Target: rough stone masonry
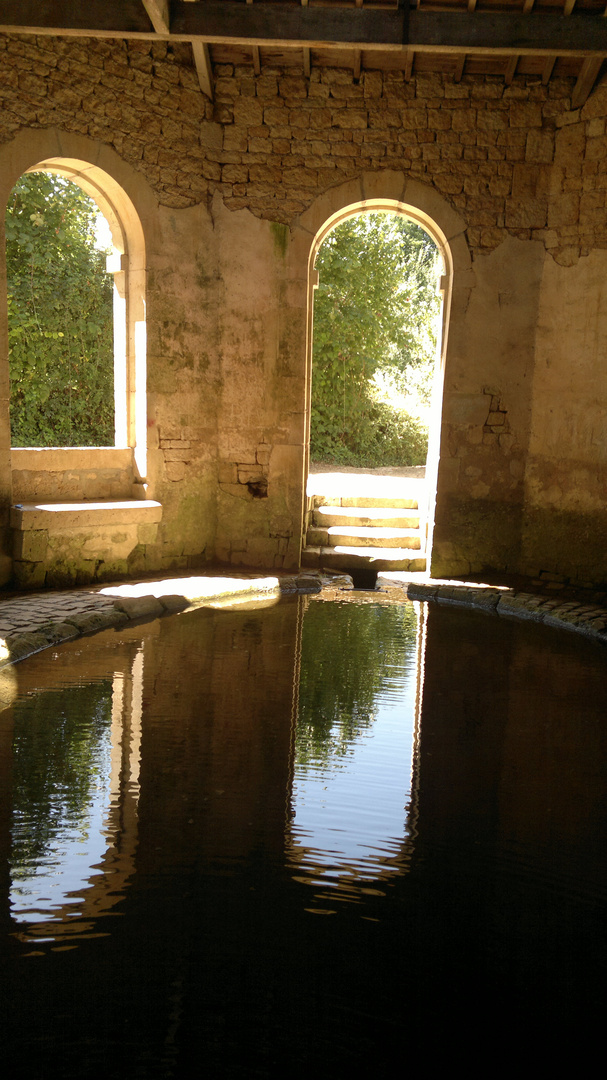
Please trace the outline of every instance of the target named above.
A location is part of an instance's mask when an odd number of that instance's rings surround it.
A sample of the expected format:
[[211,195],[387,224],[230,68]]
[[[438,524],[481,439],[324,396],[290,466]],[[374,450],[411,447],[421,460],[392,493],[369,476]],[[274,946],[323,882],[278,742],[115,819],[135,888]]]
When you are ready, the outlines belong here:
[[[142,224],[146,248],[148,469],[147,496],[162,502],[162,521],[119,558],[91,560],[93,576],[192,566],[219,560],[234,565],[296,567],[301,541],[309,378],[309,261],[322,220],[372,198],[423,211],[446,238],[452,258],[442,386],[443,399],[432,566],[436,574],[463,574],[488,568],[520,572],[551,572],[582,582],[602,581],[607,573],[604,538],[607,455],[605,436],[607,323],[604,288],[607,269],[607,85],[601,83],[581,109],[571,109],[572,79],[516,76],[509,87],[500,76],[417,74],[407,81],[401,71],[365,71],[357,82],[349,70],[313,68],[308,79],[292,68],[215,64],[215,100],[201,94],[188,45],[3,36],[0,40],[0,166],[5,198],[21,171],[48,157],[90,161],[113,177],[129,195]],[[0,487],[6,513],[13,497],[10,451],[4,437]],[[3,577],[12,574],[12,539],[5,523]],[[67,573],[77,540],[60,564]]]

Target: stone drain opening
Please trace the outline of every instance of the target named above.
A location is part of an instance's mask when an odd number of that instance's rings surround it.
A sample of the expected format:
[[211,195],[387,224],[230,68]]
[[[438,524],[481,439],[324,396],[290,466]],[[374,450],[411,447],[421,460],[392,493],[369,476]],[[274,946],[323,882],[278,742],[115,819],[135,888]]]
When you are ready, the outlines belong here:
[[254,481],[249,481],[246,485],[247,489],[254,499],[263,499],[268,497],[268,483],[266,478]]
[[357,569],[352,569],[347,571],[350,575],[353,581],[354,589],[357,590],[372,591],[377,589],[377,583],[378,571],[370,569],[361,568]]

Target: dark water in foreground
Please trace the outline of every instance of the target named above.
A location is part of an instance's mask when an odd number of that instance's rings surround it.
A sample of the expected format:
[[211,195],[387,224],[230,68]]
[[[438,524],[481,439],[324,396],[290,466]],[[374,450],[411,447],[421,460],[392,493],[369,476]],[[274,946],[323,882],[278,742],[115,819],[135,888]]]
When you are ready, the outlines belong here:
[[12,1077],[296,1077],[398,1073],[415,1060],[475,1058],[488,1045],[500,1061],[521,1051],[546,1063],[569,1046],[584,1045],[603,1026],[607,951],[605,933],[607,808],[606,653],[588,643],[529,625],[446,609],[381,603],[370,594],[366,601],[302,598],[261,609],[203,610],[68,644],[14,668],[20,697],[0,717],[0,790],[2,1026]]

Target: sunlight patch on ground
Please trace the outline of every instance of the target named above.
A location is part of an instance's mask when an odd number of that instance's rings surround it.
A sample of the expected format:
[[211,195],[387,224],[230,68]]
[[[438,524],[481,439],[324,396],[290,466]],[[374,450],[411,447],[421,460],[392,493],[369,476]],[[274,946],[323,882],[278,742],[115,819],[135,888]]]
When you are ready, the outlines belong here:
[[307,495],[338,496],[352,498],[367,498],[406,499],[410,497],[420,498],[420,485],[424,483],[425,471],[424,466],[387,470],[344,469],[329,465],[325,467],[312,464],[307,484]]

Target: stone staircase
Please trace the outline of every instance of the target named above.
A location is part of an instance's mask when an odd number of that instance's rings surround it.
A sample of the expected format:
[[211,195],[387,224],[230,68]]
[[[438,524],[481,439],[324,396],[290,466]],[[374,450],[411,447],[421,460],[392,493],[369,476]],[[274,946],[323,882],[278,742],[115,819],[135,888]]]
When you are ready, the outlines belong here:
[[305,539],[301,566],[312,568],[354,571],[358,570],[422,572],[426,570],[425,541],[425,523],[420,517],[420,505],[424,505],[424,468],[405,471],[414,475],[388,475],[362,471],[343,473],[316,473],[309,476]]

